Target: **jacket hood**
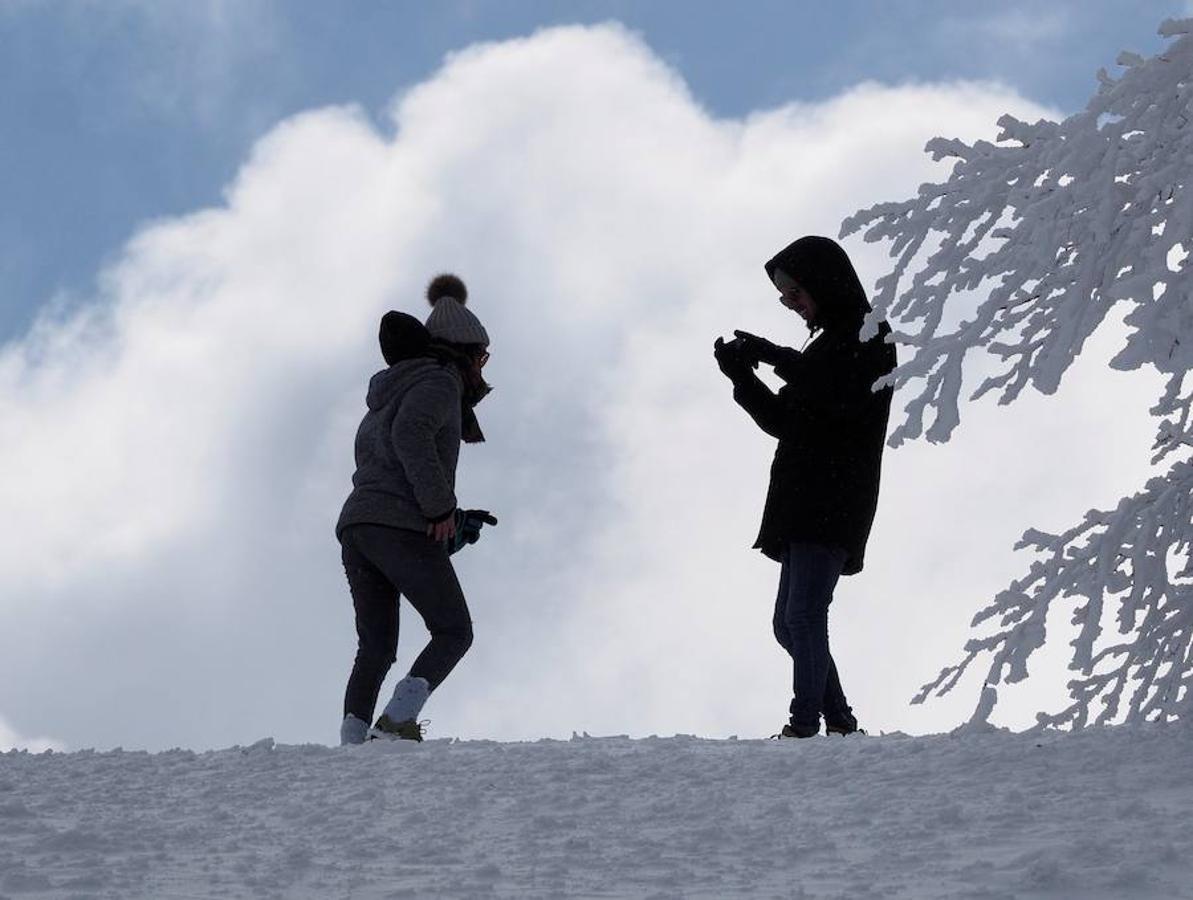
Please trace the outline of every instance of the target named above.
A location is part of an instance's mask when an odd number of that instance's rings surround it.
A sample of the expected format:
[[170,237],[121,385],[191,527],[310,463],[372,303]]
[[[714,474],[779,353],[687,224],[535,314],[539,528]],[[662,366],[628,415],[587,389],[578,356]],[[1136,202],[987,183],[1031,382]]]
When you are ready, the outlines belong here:
[[424,370],[439,368],[439,364],[428,358],[416,358],[400,361],[374,374],[370,380],[366,397],[367,406],[371,410],[377,410],[386,406],[410,379],[426,374]]
[[431,341],[431,336],[426,326],[412,315],[392,310],[382,316],[379,332],[379,342],[383,357],[388,365],[392,365],[400,361],[426,355]]
[[800,238],[783,249],[764,265],[767,275],[773,283],[775,269],[781,269],[797,281],[813,298],[817,311],[816,327],[828,330],[859,329],[864,318],[871,310],[865,291],[845,250],[835,241],[826,237],[812,235]]

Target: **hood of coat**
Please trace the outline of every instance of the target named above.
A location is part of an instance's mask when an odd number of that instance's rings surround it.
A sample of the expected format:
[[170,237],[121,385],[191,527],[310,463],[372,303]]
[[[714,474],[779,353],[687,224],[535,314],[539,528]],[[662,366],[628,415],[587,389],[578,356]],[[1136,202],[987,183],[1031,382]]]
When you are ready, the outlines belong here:
[[431,371],[442,369],[453,372],[458,380],[459,374],[450,366],[446,367],[427,356],[399,361],[375,374],[370,378],[366,399],[369,410],[379,410],[388,404],[411,380],[423,377]]
[[379,342],[383,357],[388,365],[392,365],[400,361],[426,355],[431,341],[430,333],[424,324],[413,316],[392,309],[381,318],[379,333]]
[[783,249],[765,264],[766,273],[773,283],[775,269],[781,269],[797,281],[813,298],[817,311],[815,326],[827,330],[860,329],[863,319],[871,310],[865,291],[845,250],[835,241],[826,237],[812,235],[800,238]]

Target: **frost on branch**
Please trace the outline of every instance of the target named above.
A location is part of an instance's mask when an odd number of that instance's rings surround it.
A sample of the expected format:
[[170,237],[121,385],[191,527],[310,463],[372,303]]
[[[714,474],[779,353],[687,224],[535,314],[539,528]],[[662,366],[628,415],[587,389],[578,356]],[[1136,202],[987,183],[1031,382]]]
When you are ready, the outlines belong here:
[[[1159,33],[1171,39],[1164,52],[1147,60],[1133,53],[1120,54],[1121,77],[1098,72],[1100,87],[1084,111],[1059,122],[1028,123],[1004,115],[996,143],[935,139],[925,148],[937,159],[957,159],[946,182],[922,185],[913,200],[877,205],[845,219],[841,237],[863,230],[866,241],[890,240],[894,269],[878,281],[866,333],[885,317],[912,355],[887,381],[917,388],[890,440],[894,446],[907,439],[947,440],[958,422],[963,362],[971,350],[988,353],[995,368],[969,399],[995,391],[1003,404],[1013,401],[1028,384],[1049,395],[1114,305],[1126,304],[1127,338],[1110,365],[1123,371],[1150,366],[1169,377],[1164,395],[1150,411],[1160,420],[1154,463],[1167,462],[1170,468],[1112,511],[1091,511],[1080,525],[1059,536],[1029,531],[1018,545],[1040,555],[1025,577],[997,596],[974,620],[974,627],[994,624],[995,634],[969,640],[964,658],[922,689],[915,702],[950,691],[975,659],[992,655],[987,687],[1026,679],[1028,657],[1045,642],[1045,620],[1053,603],[1075,602],[1071,705],[1057,715],[1040,715],[1040,723],[1081,726],[1090,721],[1193,718],[1193,561],[1193,474],[1187,450],[1193,443],[1193,394],[1184,380],[1193,358],[1192,264],[1193,216],[1193,19],[1163,22]],[[1103,636],[1103,611],[1116,611],[1118,639]],[[981,719],[992,705],[986,692]]]
[[[1085,726],[1093,713],[1095,723],[1190,718],[1193,713],[1193,575],[1189,556],[1193,464],[1181,460],[1163,477],[1152,478],[1142,492],[1121,501],[1116,511],[1090,511],[1081,524],[1059,536],[1029,530],[1017,547],[1031,547],[1045,556],[974,618],[974,628],[996,619],[999,630],[991,636],[971,639],[965,646],[965,657],[922,688],[914,702],[921,702],[934,691],[941,695],[952,688],[972,662],[987,653],[993,657],[986,679],[987,686],[1020,681],[1027,677],[1027,660],[1045,641],[1045,619],[1054,600],[1077,598],[1071,621],[1079,628],[1070,667],[1080,675],[1069,683],[1072,703],[1058,714],[1037,716],[1041,725]],[[1116,604],[1115,635],[1106,639],[1103,634],[1106,601]]]

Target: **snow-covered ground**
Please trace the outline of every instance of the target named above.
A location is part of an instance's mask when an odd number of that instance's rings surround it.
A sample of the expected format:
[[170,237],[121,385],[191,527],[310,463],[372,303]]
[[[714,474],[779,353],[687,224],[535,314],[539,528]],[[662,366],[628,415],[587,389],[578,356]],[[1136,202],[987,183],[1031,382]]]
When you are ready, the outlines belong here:
[[272,741],[215,752],[6,753],[0,756],[0,896],[69,898],[348,897],[968,897],[1193,898],[1193,728],[1183,725],[1109,729],[1039,736],[992,732],[959,736],[818,738],[804,741],[591,738],[523,743],[429,741],[423,745],[376,743],[356,748],[274,745]]

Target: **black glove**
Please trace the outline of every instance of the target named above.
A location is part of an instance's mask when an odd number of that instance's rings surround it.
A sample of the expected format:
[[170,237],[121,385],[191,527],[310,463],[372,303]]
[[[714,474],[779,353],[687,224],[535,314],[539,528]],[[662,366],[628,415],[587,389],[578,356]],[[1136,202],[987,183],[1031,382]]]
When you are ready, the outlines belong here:
[[714,343],[714,357],[722,373],[735,383],[746,378],[757,364],[757,361],[752,364],[743,358],[740,352],[740,342],[736,340],[727,343],[719,336]]
[[449,555],[459,551],[466,545],[476,543],[479,539],[483,525],[497,525],[498,519],[486,510],[472,509],[466,510],[456,509],[456,531],[448,549]]
[[735,330],[734,334],[741,347],[740,354],[745,360],[765,363],[775,368],[777,374],[785,380],[791,380],[801,355],[798,350],[778,345],[766,339],[741,330]]
[[773,365],[779,355],[780,347],[767,339],[742,330],[735,330],[734,334],[740,347],[740,352],[743,358],[767,363]]

